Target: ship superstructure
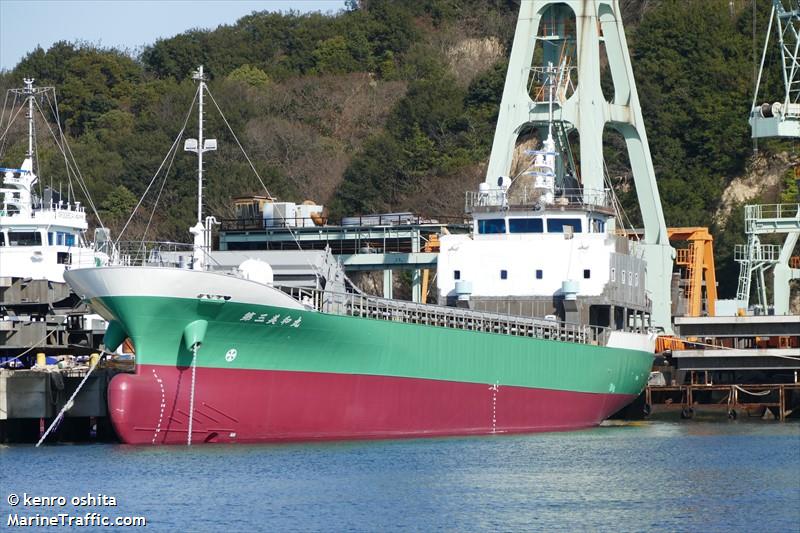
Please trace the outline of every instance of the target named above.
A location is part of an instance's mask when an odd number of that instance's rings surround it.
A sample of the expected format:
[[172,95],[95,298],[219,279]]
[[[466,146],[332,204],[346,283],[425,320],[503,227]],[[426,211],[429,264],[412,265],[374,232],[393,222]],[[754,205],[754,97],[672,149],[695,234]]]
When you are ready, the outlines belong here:
[[556,128],[553,109],[557,104],[556,95],[566,93],[558,84],[570,76],[565,70],[566,59],[559,68],[552,65],[542,71],[545,76],[541,92],[547,95],[548,118],[540,149],[526,151],[531,160],[515,179],[500,176],[496,183],[482,182],[478,191],[466,194],[466,210],[474,219],[471,235],[442,235],[437,277],[441,304],[464,306],[478,310],[537,317],[552,317],[567,322],[607,327],[618,330],[633,329],[643,331],[651,326],[652,303],[645,290],[647,270],[645,261],[633,252],[631,243],[618,229],[617,207],[610,188],[591,189],[578,182],[574,165],[555,145],[566,146],[569,139],[554,140],[554,131],[564,132],[563,123]]

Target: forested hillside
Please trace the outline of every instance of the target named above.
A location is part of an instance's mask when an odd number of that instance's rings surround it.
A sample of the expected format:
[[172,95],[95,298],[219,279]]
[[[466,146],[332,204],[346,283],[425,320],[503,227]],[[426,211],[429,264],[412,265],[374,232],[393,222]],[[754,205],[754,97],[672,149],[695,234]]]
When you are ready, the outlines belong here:
[[[35,49],[11,71],[0,73],[0,89],[21,85],[23,76],[36,77],[37,84],[57,87],[63,125],[87,184],[106,224],[118,231],[158,168],[184,122],[195,88],[189,74],[201,63],[209,74],[209,87],[272,194],[296,201],[310,199],[327,204],[335,215],[407,209],[431,216],[462,214],[464,190],[473,189],[483,177],[491,143],[518,6],[513,0],[365,0],[351,3],[337,15],[255,13],[215,30],[195,30],[153,43],[135,58],[120,51],[61,41],[47,50]],[[727,184],[746,173],[752,152],[747,119],[753,88],[755,42],[760,53],[770,2],[758,2],[754,24],[751,0],[621,0],[636,77],[668,225],[711,225],[718,236],[717,249],[723,296],[736,288],[730,256],[733,243],[742,241],[739,204],[725,205],[725,216],[715,218]],[[220,150],[207,157],[206,209],[222,217],[231,215],[231,196],[264,192],[210,103],[205,131],[219,140]],[[195,157],[179,152],[172,163],[148,238],[186,240],[186,230],[195,215]],[[631,219],[638,220],[635,195],[620,140],[611,138],[607,153],[610,172]],[[61,158],[42,123],[40,130],[40,162],[44,184],[67,181]],[[4,147],[2,163],[20,161],[25,148],[21,142]],[[792,143],[761,144],[762,156],[796,149]],[[770,194],[796,195],[793,180],[786,178]],[[780,80],[775,57],[768,58],[775,66],[768,81],[775,93]],[[186,129],[193,136],[196,120],[191,116]],[[152,193],[144,203],[148,210],[156,195]],[[134,224],[131,237],[144,226]]]

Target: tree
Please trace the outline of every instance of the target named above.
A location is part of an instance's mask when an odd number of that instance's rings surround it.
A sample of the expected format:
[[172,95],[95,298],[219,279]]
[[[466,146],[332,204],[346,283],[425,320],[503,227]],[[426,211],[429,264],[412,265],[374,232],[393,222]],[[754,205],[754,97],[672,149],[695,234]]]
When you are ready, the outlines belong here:
[[253,67],[249,64],[245,64],[230,72],[227,76],[227,80],[231,81],[242,82],[252,87],[263,88],[269,85],[271,81],[268,75],[263,71],[257,67]]
[[138,202],[138,198],[123,185],[119,185],[112,190],[101,204],[100,209],[101,216],[108,219],[109,223],[118,223],[127,219],[132,213]]

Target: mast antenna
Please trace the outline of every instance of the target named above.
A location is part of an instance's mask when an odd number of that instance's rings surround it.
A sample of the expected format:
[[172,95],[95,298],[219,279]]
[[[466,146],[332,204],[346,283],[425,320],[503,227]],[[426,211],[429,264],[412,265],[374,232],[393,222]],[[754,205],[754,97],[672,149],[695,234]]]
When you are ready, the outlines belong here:
[[27,116],[28,124],[28,147],[26,157],[33,159],[33,143],[34,135],[33,126],[34,128],[33,119],[34,115],[33,114],[34,96],[35,92],[33,86],[34,78],[24,78],[24,92],[27,96],[28,106]]

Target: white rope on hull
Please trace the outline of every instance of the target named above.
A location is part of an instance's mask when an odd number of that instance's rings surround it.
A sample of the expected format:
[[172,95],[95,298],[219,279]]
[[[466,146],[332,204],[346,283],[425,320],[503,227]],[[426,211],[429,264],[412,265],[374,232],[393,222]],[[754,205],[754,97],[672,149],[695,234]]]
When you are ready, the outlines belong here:
[[198,343],[195,343],[192,348],[193,353],[192,364],[191,384],[190,393],[189,416],[188,425],[187,446],[192,446],[193,418],[194,402],[196,378],[196,362],[198,346]]

